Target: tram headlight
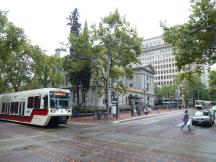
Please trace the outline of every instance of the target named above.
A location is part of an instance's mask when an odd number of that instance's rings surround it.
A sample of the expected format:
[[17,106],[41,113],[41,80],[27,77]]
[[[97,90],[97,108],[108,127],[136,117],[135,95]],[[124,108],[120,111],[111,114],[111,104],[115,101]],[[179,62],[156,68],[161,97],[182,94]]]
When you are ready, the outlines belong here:
[[55,109],[50,109],[52,110],[49,112],[54,113],[57,111]]

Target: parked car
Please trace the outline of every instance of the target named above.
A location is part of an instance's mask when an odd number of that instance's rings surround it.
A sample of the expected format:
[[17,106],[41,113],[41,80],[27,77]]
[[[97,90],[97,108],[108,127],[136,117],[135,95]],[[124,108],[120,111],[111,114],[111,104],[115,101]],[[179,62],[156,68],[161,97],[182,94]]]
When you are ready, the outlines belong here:
[[212,126],[214,123],[215,118],[215,114],[213,110],[211,109],[204,109],[196,111],[192,118],[192,124],[195,125],[195,124],[206,125]]
[[215,113],[216,112],[216,105],[212,107],[212,109]]

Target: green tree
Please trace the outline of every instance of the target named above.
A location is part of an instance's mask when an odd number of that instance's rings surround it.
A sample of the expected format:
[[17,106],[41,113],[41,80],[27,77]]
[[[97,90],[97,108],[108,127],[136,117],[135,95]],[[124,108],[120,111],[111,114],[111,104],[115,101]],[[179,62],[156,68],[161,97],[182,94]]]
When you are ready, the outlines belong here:
[[[53,56],[50,56],[44,55],[44,63],[42,67],[42,73],[41,77],[43,85],[44,86],[47,84],[52,87],[58,87],[63,84],[64,80],[63,64],[63,60],[64,59]],[[46,81],[47,83],[45,83]],[[49,78],[46,78],[47,77]]]
[[4,71],[3,69],[5,60],[7,60],[8,56],[7,50],[5,46],[6,42],[6,32],[7,24],[8,20],[6,16],[7,13],[3,11],[0,11],[0,75],[1,73],[0,78],[0,93],[3,92],[5,92],[7,90],[7,86],[4,85],[6,84],[5,81],[6,81],[4,77]]
[[32,76],[30,80],[29,80],[27,84],[24,88],[24,89],[29,90],[27,89],[32,89],[41,88],[42,87],[41,78],[43,72],[43,68],[47,63],[44,62],[44,59],[45,55],[44,51],[39,48],[39,46],[35,45],[37,46],[30,46],[28,50],[31,55],[32,59]]
[[177,25],[169,28],[163,24],[164,34],[164,40],[172,45],[174,54],[176,59],[176,64],[179,70],[183,69],[185,71],[189,71],[191,74],[191,65],[196,66],[196,70],[200,71],[200,65],[207,63],[210,65],[216,63],[216,18],[215,20],[216,14],[216,8],[215,6],[216,2],[213,0],[191,0],[192,13],[189,18],[188,22],[182,25]]
[[160,88],[162,87],[155,86],[154,90],[155,94],[157,100],[162,100],[164,96],[163,93],[162,89]]
[[[194,101],[199,99],[202,100],[209,100],[208,90],[205,85],[201,82],[200,75],[199,73],[194,73],[190,74],[186,73],[183,73],[176,76],[175,81],[180,88],[180,89],[183,99],[187,105],[189,102],[193,102],[194,104]],[[191,76],[186,76],[189,75]]]
[[80,96],[79,92],[81,87],[83,101],[85,101],[85,92],[89,89],[91,76],[91,58],[90,60],[89,56],[91,53],[91,45],[89,37],[89,32],[87,22],[85,24],[83,31],[81,31],[81,24],[77,21],[79,21],[79,16],[78,9],[75,8],[74,10],[69,17],[69,21],[68,25],[70,26],[70,35],[69,39],[70,45],[70,55],[65,57],[64,66],[64,67],[67,72],[69,76],[69,79],[72,84],[76,86],[77,98],[77,106],[79,110],[80,106],[84,103],[82,101],[80,104]]
[[177,86],[175,85],[164,85],[166,86],[159,87],[155,87],[155,93],[156,97],[158,100],[161,99],[159,100],[164,99],[174,99],[176,96],[176,92]]
[[1,51],[2,51],[4,56],[2,57],[3,63],[1,67],[2,73],[3,78],[5,86],[14,90],[15,91],[21,90],[23,86],[25,86],[28,81],[30,80],[32,73],[31,69],[33,64],[32,58],[31,55],[28,50],[30,45],[22,29],[17,27],[12,23],[8,21],[5,25],[5,30],[3,35],[3,39],[4,39],[1,43],[2,46]]
[[[27,39],[25,34],[22,28],[17,27],[11,22],[7,18],[7,13],[0,10],[0,73],[1,71],[0,80],[0,92],[14,91],[18,91],[28,89],[37,88],[41,87],[40,77],[43,71],[42,67],[47,64],[52,65],[56,65],[59,61],[52,64],[43,61],[45,56],[43,51],[37,46],[33,46],[29,40]],[[52,60],[56,60],[53,57]],[[57,75],[56,78],[60,78]]]
[[215,94],[216,88],[216,70],[212,70],[214,71],[210,71],[209,74],[209,93],[211,100],[216,101],[216,92]]
[[[107,91],[110,86],[114,89],[124,89],[123,82],[123,78],[127,77],[131,77],[133,73],[132,67],[131,65],[139,63],[138,57],[141,53],[141,49],[142,40],[137,34],[136,30],[130,27],[130,24],[126,21],[125,17],[123,17],[119,14],[118,10],[113,11],[115,12],[111,12],[109,16],[103,18],[98,27],[95,25],[91,28],[93,29],[92,34],[92,39],[94,47],[93,48],[95,52],[96,56],[95,63],[93,68],[97,78],[92,78],[100,81],[99,82],[100,86],[105,87],[106,97],[108,100],[108,95]],[[107,112],[109,112],[108,107],[108,101],[106,105]],[[113,84],[109,84],[109,80],[110,78]]]

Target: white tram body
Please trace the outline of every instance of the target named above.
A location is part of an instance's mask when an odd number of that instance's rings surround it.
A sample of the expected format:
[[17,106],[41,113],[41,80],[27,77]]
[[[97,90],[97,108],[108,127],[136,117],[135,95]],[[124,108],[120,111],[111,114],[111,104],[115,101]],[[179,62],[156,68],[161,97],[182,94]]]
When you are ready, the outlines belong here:
[[45,88],[41,89],[38,89],[19,92],[4,94],[0,95],[0,120],[4,120],[35,125],[44,126],[55,126],[59,124],[66,124],[72,114],[71,104],[70,99],[70,91],[65,89],[53,88]]

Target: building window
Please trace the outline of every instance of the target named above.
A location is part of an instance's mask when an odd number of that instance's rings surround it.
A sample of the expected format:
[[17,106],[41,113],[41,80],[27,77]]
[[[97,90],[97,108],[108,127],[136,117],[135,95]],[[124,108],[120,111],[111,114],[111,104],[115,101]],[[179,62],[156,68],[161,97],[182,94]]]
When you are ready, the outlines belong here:
[[149,83],[147,83],[147,87],[146,90],[148,93],[149,89]]

